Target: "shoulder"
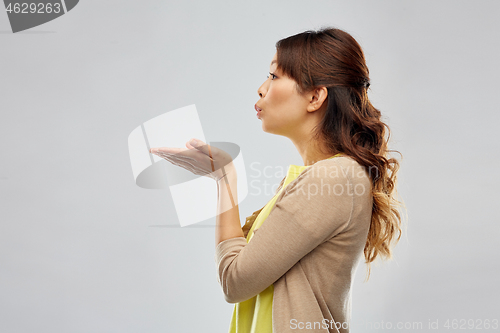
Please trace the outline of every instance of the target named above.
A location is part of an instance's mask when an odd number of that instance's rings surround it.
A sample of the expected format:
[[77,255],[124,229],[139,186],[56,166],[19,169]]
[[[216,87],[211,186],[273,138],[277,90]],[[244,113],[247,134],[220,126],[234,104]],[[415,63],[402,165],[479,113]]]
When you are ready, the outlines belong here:
[[371,181],[370,179],[367,168],[360,164],[353,158],[349,156],[339,156],[341,157],[336,157],[319,161],[303,172],[299,177],[321,179],[324,181],[338,182],[339,181],[347,181],[355,183]]
[[304,187],[313,190],[318,188],[322,194],[330,192],[336,197],[343,195],[353,197],[364,197],[368,198],[372,190],[372,182],[367,169],[353,158],[348,156],[343,156],[322,160],[317,162],[300,174],[296,183],[292,189]]
[[351,189],[360,183],[365,187],[370,186],[370,182],[365,171],[365,168],[350,157],[343,156],[334,158],[322,160],[315,163],[300,173],[285,189],[284,194],[309,193],[317,190],[324,196],[324,190],[339,197],[339,195],[352,196]]

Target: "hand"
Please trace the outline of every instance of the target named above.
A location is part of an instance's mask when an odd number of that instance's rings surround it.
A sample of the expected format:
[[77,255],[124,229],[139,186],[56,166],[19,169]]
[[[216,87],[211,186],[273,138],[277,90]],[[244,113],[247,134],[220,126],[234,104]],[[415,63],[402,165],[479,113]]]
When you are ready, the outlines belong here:
[[185,144],[188,149],[170,147],[152,148],[150,149],[150,153],[154,154],[170,162],[175,165],[182,167],[191,172],[197,175],[210,177],[218,182],[221,179],[229,173],[235,172],[234,166],[232,163],[232,159],[231,155],[224,151],[215,147],[208,145],[200,140],[192,139]]

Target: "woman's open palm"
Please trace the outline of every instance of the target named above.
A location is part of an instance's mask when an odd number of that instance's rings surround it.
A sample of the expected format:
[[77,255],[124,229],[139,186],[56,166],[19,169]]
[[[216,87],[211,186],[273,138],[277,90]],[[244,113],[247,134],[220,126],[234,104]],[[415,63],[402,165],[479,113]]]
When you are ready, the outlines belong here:
[[234,172],[234,167],[231,155],[223,150],[205,143],[200,140],[192,139],[185,144],[188,149],[171,147],[150,148],[150,152],[160,157],[197,175],[209,177],[219,181],[223,176],[229,172]]

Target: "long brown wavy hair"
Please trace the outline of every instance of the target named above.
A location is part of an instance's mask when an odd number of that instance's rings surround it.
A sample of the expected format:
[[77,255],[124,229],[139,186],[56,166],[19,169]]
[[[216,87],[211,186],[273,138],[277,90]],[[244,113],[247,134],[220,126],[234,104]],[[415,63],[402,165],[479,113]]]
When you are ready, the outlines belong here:
[[[399,163],[397,159],[389,156],[392,151],[402,156],[399,151],[387,149],[390,136],[390,128],[381,119],[381,112],[372,105],[368,97],[368,89],[370,85],[369,72],[362,49],[356,40],[348,33],[339,29],[328,27],[317,31],[309,30],[280,40],[276,43],[277,55],[277,65],[283,74],[296,81],[299,93],[309,92],[318,87],[326,87],[328,92],[327,101],[327,109],[323,118],[313,131],[312,139],[322,141],[329,154],[342,153],[351,157],[366,169],[372,182],[373,205],[371,222],[364,250],[365,261],[367,265],[367,280],[370,274],[370,265],[378,256],[389,260],[392,256],[392,246],[398,242],[401,236],[401,215],[398,208],[405,206],[397,198],[396,182]],[[242,227],[245,237],[262,208],[246,218],[246,224]],[[283,180],[276,191],[276,194],[283,184]]]

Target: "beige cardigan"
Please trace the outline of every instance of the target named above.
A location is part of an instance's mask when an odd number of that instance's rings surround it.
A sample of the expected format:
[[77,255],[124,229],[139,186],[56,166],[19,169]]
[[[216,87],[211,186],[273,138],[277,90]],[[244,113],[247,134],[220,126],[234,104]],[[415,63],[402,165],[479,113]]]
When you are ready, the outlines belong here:
[[316,162],[305,170],[280,193],[272,210],[260,228],[256,229],[250,243],[242,236],[221,241],[214,250],[219,280],[226,301],[230,303],[242,302],[256,295],[274,283],[272,314],[273,333],[298,332],[349,332],[351,305],[351,285],[358,264],[363,257],[363,252],[371,220],[373,199],[370,179],[366,170],[351,157],[343,156]]

